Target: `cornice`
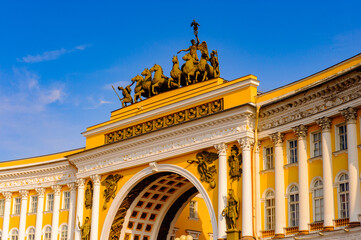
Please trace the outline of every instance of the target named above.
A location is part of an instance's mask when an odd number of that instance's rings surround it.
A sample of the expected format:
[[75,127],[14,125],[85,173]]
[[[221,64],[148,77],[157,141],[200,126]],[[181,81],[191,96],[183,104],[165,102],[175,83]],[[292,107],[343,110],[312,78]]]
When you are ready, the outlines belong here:
[[132,138],[106,145],[74,155],[69,156],[69,160],[78,168],[78,177],[87,177],[93,174],[101,174],[112,171],[149,163],[163,159],[180,155],[189,152],[205,148],[211,147],[216,144],[234,141],[241,137],[253,137],[255,110],[253,106],[247,104],[240,107],[231,109],[203,118],[141,136]]
[[112,123],[81,133],[86,137],[98,134],[104,132],[115,130],[123,127],[129,124],[140,121],[143,119],[153,118],[154,117],[169,113],[170,112],[193,105],[196,105],[203,101],[214,98],[218,98],[223,96],[226,94],[247,86],[258,86],[260,81],[253,79],[248,79],[220,88],[219,88],[209,92],[197,95],[197,96],[174,103],[169,105],[145,112],[135,116],[129,117],[129,118]]

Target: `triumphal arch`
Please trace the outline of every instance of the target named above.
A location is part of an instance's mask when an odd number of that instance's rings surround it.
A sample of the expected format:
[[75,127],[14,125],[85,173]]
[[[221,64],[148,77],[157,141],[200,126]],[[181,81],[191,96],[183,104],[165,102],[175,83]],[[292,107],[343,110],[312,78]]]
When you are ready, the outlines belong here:
[[82,134],[86,138],[84,148],[43,156],[0,163],[0,239],[73,240],[158,240],[189,239],[209,240],[222,239],[359,239],[361,235],[360,218],[361,211],[359,162],[360,158],[361,55],[357,55],[313,75],[265,93],[257,92],[260,81],[252,74],[229,81],[222,78],[217,50],[198,38],[198,23],[193,21],[194,38],[187,49],[177,48],[170,59],[173,65],[171,73],[165,73],[159,64],[144,68],[125,85],[114,88],[122,107],[111,112],[110,120],[87,128]]

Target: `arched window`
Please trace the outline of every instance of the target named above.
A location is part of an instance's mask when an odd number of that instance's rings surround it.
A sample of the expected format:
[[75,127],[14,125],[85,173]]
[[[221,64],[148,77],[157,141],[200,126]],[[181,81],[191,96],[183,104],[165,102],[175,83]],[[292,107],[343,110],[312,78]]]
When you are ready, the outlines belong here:
[[68,236],[67,232],[68,230],[68,229],[67,225],[63,225],[61,228],[60,236],[60,240],[67,240]]
[[44,240],[51,240],[51,228],[52,227],[48,226],[45,228],[44,235]]
[[323,185],[322,180],[319,179],[315,181],[313,185],[313,200],[314,216],[314,220],[315,222],[324,220],[324,215],[323,211],[324,207],[323,200]]
[[10,240],[18,240],[18,233],[19,235],[18,230],[14,229],[13,231],[12,229],[10,236]]
[[297,186],[293,186],[290,188],[289,195],[289,217],[290,215],[289,222],[289,226],[291,227],[298,226],[299,224],[299,199],[298,188]]
[[266,193],[265,200],[265,212],[266,226],[266,230],[271,230],[275,229],[275,198],[274,193],[273,191],[269,191]]
[[349,216],[349,188],[348,175],[345,173],[344,173],[339,176],[338,180],[339,200],[339,204],[340,214],[339,218],[348,218]]
[[35,238],[35,229],[34,228],[30,228],[28,232],[27,239],[28,240],[34,240]]

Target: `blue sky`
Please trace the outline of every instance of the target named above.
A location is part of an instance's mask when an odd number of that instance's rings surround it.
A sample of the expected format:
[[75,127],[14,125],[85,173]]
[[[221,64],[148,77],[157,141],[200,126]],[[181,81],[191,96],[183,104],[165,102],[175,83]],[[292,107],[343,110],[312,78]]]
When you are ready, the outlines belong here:
[[122,107],[111,87],[129,83],[131,78],[140,73],[145,68],[159,63],[168,77],[172,65],[171,58],[179,50],[188,47],[194,35],[189,23],[195,18],[200,25],[199,39],[207,42],[209,49],[218,49],[221,77],[230,80],[249,74],[255,74],[261,82],[259,91],[267,91],[315,73],[361,52],[361,1],[304,1],[112,1],[1,1],[0,9],[0,161],[41,155],[85,146],[85,140],[81,133],[89,126],[108,120],[111,111]]

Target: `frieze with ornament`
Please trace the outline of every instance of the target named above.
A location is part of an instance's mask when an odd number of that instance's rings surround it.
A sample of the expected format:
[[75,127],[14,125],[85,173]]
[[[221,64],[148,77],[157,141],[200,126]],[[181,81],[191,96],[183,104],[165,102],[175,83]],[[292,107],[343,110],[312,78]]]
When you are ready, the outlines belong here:
[[214,101],[200,105],[175,113],[162,117],[139,124],[123,129],[112,132],[105,135],[105,144],[111,143],[126,139],[132,137],[155,131],[161,129],[165,128],[196,119],[215,113],[222,111],[224,106],[223,99],[219,99]]

